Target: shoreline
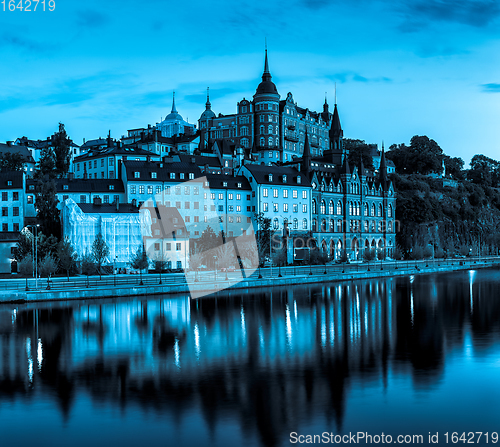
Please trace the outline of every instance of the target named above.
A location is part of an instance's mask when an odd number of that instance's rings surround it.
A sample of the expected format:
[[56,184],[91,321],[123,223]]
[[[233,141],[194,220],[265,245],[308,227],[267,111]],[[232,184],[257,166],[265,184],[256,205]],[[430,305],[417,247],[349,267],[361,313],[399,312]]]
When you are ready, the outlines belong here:
[[[381,269],[373,263],[371,270],[340,272],[306,274],[278,277],[278,275],[271,277],[246,279],[227,287],[232,281],[223,279],[210,282],[199,282],[188,285],[185,281],[181,284],[133,285],[111,286],[66,290],[34,290],[30,291],[20,290],[5,291],[0,294],[0,304],[9,303],[13,304],[46,301],[95,300],[135,296],[145,296],[165,294],[190,294],[194,292],[202,296],[193,299],[201,299],[205,296],[229,289],[245,291],[252,288],[288,286],[317,283],[351,281],[361,279],[410,275],[417,275],[494,267],[500,265],[500,258],[472,261],[460,261],[440,266],[432,266],[426,267],[424,263],[420,266],[406,264],[399,267]],[[306,265],[305,269],[310,269]]]

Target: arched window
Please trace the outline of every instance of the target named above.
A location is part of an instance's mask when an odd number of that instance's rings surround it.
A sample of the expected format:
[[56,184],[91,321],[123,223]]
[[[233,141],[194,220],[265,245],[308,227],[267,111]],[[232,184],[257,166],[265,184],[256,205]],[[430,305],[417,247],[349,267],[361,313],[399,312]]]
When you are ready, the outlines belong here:
[[342,231],[342,220],[339,219],[337,222],[337,232],[342,233],[343,229]]
[[279,144],[279,138],[276,138],[276,145],[278,148]]
[[298,220],[299,219],[295,218],[293,220],[293,229],[298,229]]
[[273,127],[274,126],[270,125],[268,127],[268,132],[269,134],[273,134]]
[[374,217],[375,215],[375,205],[373,202],[371,209],[371,216]]
[[261,125],[260,128],[260,134],[264,134],[264,126]]
[[322,200],[320,206],[320,214],[326,214],[326,205],[324,200]]
[[353,213],[353,206],[352,202],[349,202],[349,215],[351,215],[352,217]]
[[305,230],[307,230],[308,227],[307,220],[305,217],[302,222],[302,228]]
[[265,140],[262,136],[260,139],[260,145],[261,147],[265,146]]
[[378,209],[378,217],[382,217],[382,204],[379,204]]
[[269,146],[273,146],[273,138],[271,137],[269,137],[268,144],[269,142]]
[[366,202],[364,205],[364,216],[368,216],[369,211],[368,206],[368,205]]
[[334,205],[333,200],[330,200],[329,205],[329,214],[332,215],[334,214]]
[[338,215],[342,215],[342,205],[341,201],[338,201],[337,206],[337,213]]
[[312,203],[312,212],[313,214],[317,214],[317,205],[315,200],[313,198]]
[[313,219],[312,224],[312,231],[315,232],[317,231],[317,220],[315,219]]
[[248,127],[244,126],[240,128],[240,136],[244,136],[248,135]]
[[388,221],[387,230],[390,233],[392,233],[393,229],[392,228],[392,221]]
[[278,229],[279,227],[279,223],[278,218],[274,218],[273,223],[273,227],[274,229]]
[[332,219],[330,219],[329,224],[329,230],[330,232],[334,232],[334,220]]
[[325,219],[322,219],[321,224],[321,230],[322,232],[326,232],[327,228],[326,221]]
[[388,217],[393,217],[392,214],[392,205],[389,204],[388,209]]
[[279,133],[279,128],[277,125],[275,129],[275,134],[278,135]]

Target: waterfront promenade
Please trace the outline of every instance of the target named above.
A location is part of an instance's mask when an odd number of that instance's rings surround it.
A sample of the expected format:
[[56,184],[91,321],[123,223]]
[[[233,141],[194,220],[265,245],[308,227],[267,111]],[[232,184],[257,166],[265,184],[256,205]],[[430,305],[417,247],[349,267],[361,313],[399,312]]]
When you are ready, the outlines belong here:
[[50,300],[94,299],[181,293],[185,294],[195,290],[207,295],[221,289],[229,288],[242,290],[260,287],[284,286],[391,276],[411,275],[500,266],[500,257],[489,256],[458,259],[410,261],[377,261],[359,263],[307,266],[269,267],[259,269],[250,277],[233,284],[237,274],[232,272],[206,271],[196,273],[199,281],[194,281],[195,272],[189,272],[186,277],[183,273],[169,274],[142,274],[142,286],[140,275],[122,275],[94,276],[87,278],[82,276],[66,278],[62,277],[52,278],[49,291],[47,287],[47,279],[38,278],[38,284],[34,278],[28,278],[28,290],[26,290],[26,280],[22,278],[0,280],[0,302],[24,302]]

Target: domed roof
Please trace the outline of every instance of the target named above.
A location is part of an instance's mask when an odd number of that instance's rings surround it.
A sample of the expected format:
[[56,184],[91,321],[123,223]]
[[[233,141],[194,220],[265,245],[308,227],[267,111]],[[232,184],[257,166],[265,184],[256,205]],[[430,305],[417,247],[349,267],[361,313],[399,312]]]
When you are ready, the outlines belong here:
[[276,88],[275,84],[271,81],[272,77],[269,70],[267,51],[266,48],[265,57],[265,64],[264,71],[262,77],[262,82],[258,86],[256,91],[256,95],[259,94],[278,94],[277,88]]
[[211,119],[215,117],[216,117],[216,115],[211,109],[207,109],[201,114],[200,119],[202,120],[207,119]]
[[166,116],[164,121],[174,121],[176,120],[183,121],[183,119],[181,115],[177,112],[175,105],[175,91],[173,94],[173,100],[171,113]]

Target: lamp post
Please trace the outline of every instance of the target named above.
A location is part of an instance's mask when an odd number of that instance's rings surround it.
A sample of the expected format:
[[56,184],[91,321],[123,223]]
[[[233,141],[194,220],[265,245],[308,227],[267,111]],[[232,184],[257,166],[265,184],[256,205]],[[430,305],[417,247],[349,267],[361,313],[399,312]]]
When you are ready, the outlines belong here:
[[116,255],[113,261],[113,267],[114,283],[115,288],[116,286],[116,266],[115,268],[117,256]]
[[26,227],[30,228],[30,227],[35,229],[35,258],[34,256],[35,262],[35,289],[37,289],[38,285],[38,273],[37,268],[38,264],[37,249],[37,232],[39,225],[39,224],[35,225],[29,225]]
[[213,256],[214,260],[214,279],[217,280],[217,268],[216,264],[217,256],[215,255]]

